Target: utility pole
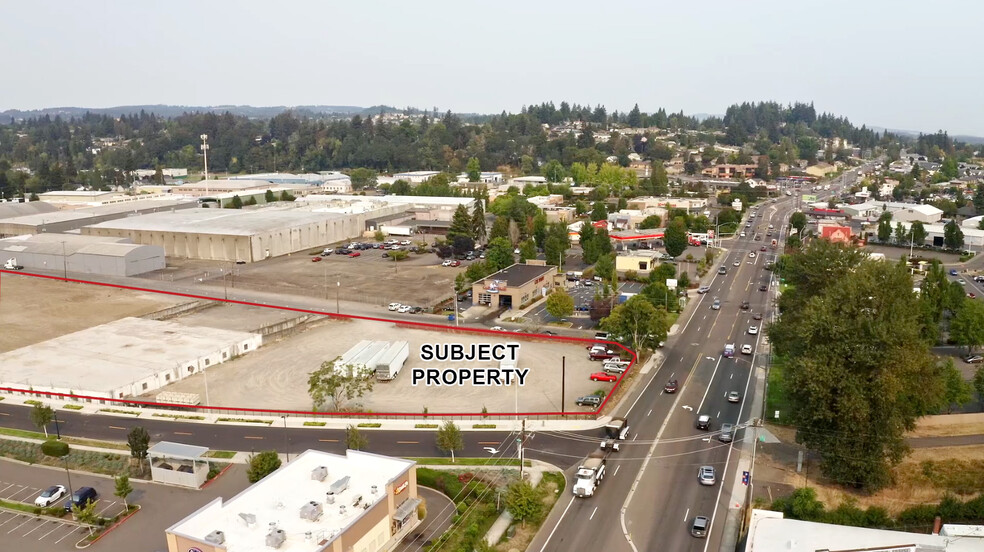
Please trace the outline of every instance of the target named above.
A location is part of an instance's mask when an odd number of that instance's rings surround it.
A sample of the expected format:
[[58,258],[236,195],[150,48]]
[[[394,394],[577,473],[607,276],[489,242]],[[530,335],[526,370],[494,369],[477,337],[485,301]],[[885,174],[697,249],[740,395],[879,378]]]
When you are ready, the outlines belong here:
[[562,370],[561,393],[561,412],[564,413],[565,411],[565,395],[566,373],[566,356],[562,356]]
[[340,285],[340,281],[336,281],[336,314],[340,314],[339,301]]
[[204,168],[205,190],[206,198],[209,194],[208,181],[207,152],[209,148],[207,144],[207,134],[201,134],[200,137],[202,141],[202,149],[204,157]]
[[520,480],[523,481],[524,473],[524,446],[526,435],[526,419],[522,419],[522,427],[520,436],[517,440],[517,445],[520,463]]
[[459,328],[459,317],[457,296],[458,292],[454,283],[452,284],[453,294],[454,316],[455,326]]

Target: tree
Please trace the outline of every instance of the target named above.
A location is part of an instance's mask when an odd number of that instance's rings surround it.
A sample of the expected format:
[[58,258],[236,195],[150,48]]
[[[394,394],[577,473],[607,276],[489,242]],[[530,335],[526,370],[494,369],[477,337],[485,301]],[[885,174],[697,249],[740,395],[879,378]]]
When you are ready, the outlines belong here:
[[984,346],[984,303],[977,301],[965,301],[957,311],[956,315],[950,323],[949,334],[956,344],[967,347],[969,352]]
[[540,516],[544,506],[543,501],[543,493],[541,489],[532,486],[529,481],[523,480],[513,482],[508,488],[505,500],[506,507],[512,515],[514,519],[519,519],[524,527],[527,520],[535,520]]
[[651,165],[652,172],[649,180],[651,192],[655,196],[665,196],[669,194],[668,176],[665,167],[661,161],[656,160]]
[[984,404],[984,366],[980,366],[975,372],[973,380],[973,387],[977,395],[980,402]]
[[601,326],[612,335],[619,336],[627,346],[636,351],[655,348],[659,343],[665,340],[668,328],[665,313],[658,311],[644,296],[636,295],[631,297],[624,303],[615,307],[607,317],[602,320]]
[[466,167],[466,171],[469,182],[479,182],[481,178],[481,169],[479,160],[475,157],[471,157],[468,161]]
[[437,430],[436,440],[436,444],[439,449],[445,452],[450,452],[452,459],[452,463],[454,463],[454,455],[455,451],[464,449],[463,439],[460,428],[454,424],[453,420],[448,420]]
[[247,474],[248,481],[254,484],[281,467],[282,463],[281,459],[276,451],[271,450],[261,452],[257,454],[250,456],[248,463]]
[[126,474],[121,474],[115,477],[115,488],[114,495],[120,498],[124,501],[125,510],[129,510],[129,508],[126,500],[127,496],[133,492],[133,488],[129,481],[129,476]]
[[243,202],[239,195],[234,195],[229,205],[227,205],[228,208],[237,209],[241,209],[243,206]]
[[455,236],[462,236],[471,238],[473,234],[472,223],[472,219],[467,208],[463,205],[459,205],[455,211],[452,217],[451,223],[447,232],[447,238],[452,241]]
[[54,420],[55,414],[52,408],[48,405],[39,403],[34,405],[31,410],[30,415],[33,424],[37,427],[43,429],[46,439],[48,438],[47,425],[51,423]]
[[591,221],[598,221],[607,220],[608,216],[607,206],[604,201],[596,201],[593,205],[590,217]]
[[397,262],[405,259],[409,256],[409,252],[404,250],[395,250],[387,252],[387,253],[391,259],[395,262]]
[[128,445],[131,453],[131,457],[137,460],[139,466],[143,469],[143,460],[147,458],[150,440],[150,436],[146,429],[141,426],[136,426],[128,433],[127,438]]
[[536,259],[537,255],[537,250],[534,241],[530,240],[526,240],[520,244],[520,262],[524,263],[528,260],[532,259]]
[[595,274],[614,286],[617,279],[617,275],[615,265],[615,253],[606,253],[608,254],[599,255],[595,264]]
[[453,254],[461,256],[474,251],[474,240],[469,235],[457,234],[451,237],[451,245]]
[[782,275],[797,288],[789,302],[781,301],[782,317],[767,330],[776,354],[786,357],[783,378],[789,392],[789,419],[797,428],[797,440],[822,456],[821,471],[835,481],[872,491],[883,487],[891,481],[891,470],[908,452],[904,434],[914,428],[917,417],[933,412],[941,404],[943,389],[939,366],[933,360],[927,343],[921,337],[921,314],[907,266],[865,260],[838,244],[817,245],[813,242],[802,251],[790,256]]
[[70,449],[68,444],[62,441],[51,439],[42,443],[41,448],[42,453],[46,455],[58,458],[62,458],[68,454]]
[[908,234],[905,228],[900,221],[896,225],[894,233],[894,241],[898,244],[902,244],[907,241]]
[[928,233],[925,228],[924,224],[920,221],[913,221],[910,225],[911,238],[913,245],[923,245],[928,235]]
[[649,215],[638,224],[637,227],[639,229],[652,229],[659,228],[662,222],[660,215]]
[[486,262],[491,270],[495,272],[510,266],[515,263],[514,254],[514,249],[511,243],[505,238],[497,237],[490,241],[486,250]]
[[984,212],[984,183],[980,183],[976,186],[972,201],[973,205],[975,209],[978,213]]
[[664,238],[665,250],[670,257],[677,257],[685,251],[688,245],[687,230],[685,222],[683,218],[677,217],[670,222],[667,226],[664,233]]
[[952,413],[954,406],[961,406],[971,401],[973,397],[973,388],[971,384],[964,380],[961,371],[955,366],[952,358],[949,358],[944,362],[942,375],[944,387],[944,392],[941,404],[941,410],[948,414]]
[[877,234],[879,242],[886,243],[890,240],[892,231],[891,220],[892,220],[892,216],[891,212],[885,211],[880,215],[877,230]]
[[360,431],[356,425],[348,425],[346,428],[346,448],[353,450],[361,450],[368,447],[368,438],[361,434]]
[[78,505],[73,502],[71,505],[71,511],[75,520],[85,525],[89,531],[90,536],[93,534],[92,526],[96,524],[98,520],[98,516],[96,512],[97,501],[86,501],[82,506]]
[[552,223],[548,226],[547,235],[545,240],[544,249],[547,264],[558,266],[562,266],[566,253],[570,246],[568,231],[566,225],[562,223]]
[[291,202],[295,200],[295,197],[286,190],[282,190],[280,198],[280,201],[287,202]]
[[554,159],[549,161],[543,166],[542,171],[548,182],[555,183],[562,182],[566,175],[563,165],[558,161]]
[[475,206],[473,210],[471,222],[471,237],[477,242],[483,241],[487,236],[487,230],[485,216],[485,212],[483,204],[483,200],[479,198],[475,202]]
[[350,365],[338,365],[340,357],[330,361],[323,362],[319,368],[310,375],[308,381],[309,391],[315,410],[320,409],[330,402],[332,408],[336,411],[340,411],[345,402],[354,398],[362,397],[365,393],[372,390],[374,383],[372,369],[367,367],[357,367]]
[[792,228],[795,228],[798,234],[802,234],[808,223],[806,215],[804,213],[797,211],[790,216],[789,223]]
[[359,190],[365,188],[374,188],[377,184],[377,178],[378,174],[375,170],[367,168],[356,168],[351,170],[349,174],[352,184],[352,189]]
[[574,311],[574,302],[572,297],[563,290],[557,290],[547,296],[546,303],[546,309],[548,313],[556,318],[563,318],[571,315]]
[[272,203],[276,201],[276,197],[272,191],[268,189],[265,193],[264,197],[266,202],[268,203]]
[[963,233],[957,224],[955,220],[950,220],[944,227],[944,244],[947,248],[954,249],[958,249],[962,247],[964,243],[964,237]]

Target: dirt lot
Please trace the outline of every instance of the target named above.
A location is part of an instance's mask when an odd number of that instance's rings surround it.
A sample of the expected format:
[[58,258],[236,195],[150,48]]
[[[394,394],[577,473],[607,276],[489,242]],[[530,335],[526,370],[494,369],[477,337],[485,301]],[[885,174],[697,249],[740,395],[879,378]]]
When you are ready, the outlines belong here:
[[[426,407],[429,412],[478,412],[485,406],[490,413],[521,411],[560,411],[561,356],[566,356],[566,410],[572,412],[588,410],[574,405],[575,397],[599,390],[608,391],[613,384],[589,381],[588,374],[601,370],[601,363],[588,361],[583,346],[549,341],[526,341],[512,337],[497,340],[484,336],[459,335],[420,329],[397,328],[393,325],[379,322],[325,319],[290,337],[268,344],[256,351],[208,370],[209,399],[212,405],[238,407],[302,410],[311,409],[307,381],[310,373],[318,368],[322,362],[335,359],[362,339],[389,340],[407,340],[410,344],[410,356],[396,381],[377,383],[371,393],[346,405],[376,412],[396,412],[419,413]],[[450,388],[431,388],[411,385],[410,370],[415,367],[498,367],[498,363],[460,363],[422,362],[418,356],[421,343],[468,343],[520,341],[519,368],[532,368],[523,387],[479,387],[468,385]],[[249,315],[237,306],[226,306],[221,311],[210,309],[188,320],[196,324],[203,324],[207,315],[239,319]],[[168,386],[167,390],[204,394],[204,380],[200,374]]]
[[182,302],[181,299],[157,294],[137,292],[102,286],[69,283],[28,276],[3,274],[0,288],[0,352],[5,352],[125,317],[140,316]]
[[[457,274],[465,270],[470,262],[462,261],[460,268],[440,267],[441,259],[432,253],[420,254],[411,253],[406,259],[397,263],[382,257],[384,251],[375,249],[359,251],[359,257],[329,255],[316,262],[311,261],[313,255],[322,251],[319,249],[249,264],[239,265],[227,262],[180,259],[168,259],[168,269],[143,276],[149,279],[196,283],[206,281],[213,286],[226,286],[230,289],[244,288],[262,291],[323,298],[333,301],[337,293],[341,299],[379,305],[395,302],[430,307],[451,296],[454,280]],[[424,239],[414,235],[415,242]],[[427,236],[427,244],[434,240]],[[363,242],[374,243],[371,239]]]
[[796,473],[797,446],[789,444],[794,434],[791,430],[769,426],[769,430],[785,442],[759,445],[755,468],[756,478],[755,497],[768,501],[783,496],[806,484],[816,489],[818,498],[830,509],[849,499],[856,500],[859,507],[880,506],[895,514],[913,505],[937,502],[948,492],[962,498],[984,491],[984,445],[916,449],[894,470],[895,484],[891,487],[870,495],[825,481],[820,477],[819,458],[809,454],[804,472]]
[[974,435],[984,433],[984,413],[975,413],[971,414],[956,414],[924,417],[918,420],[915,430],[909,433],[909,437],[926,437],[945,436]]

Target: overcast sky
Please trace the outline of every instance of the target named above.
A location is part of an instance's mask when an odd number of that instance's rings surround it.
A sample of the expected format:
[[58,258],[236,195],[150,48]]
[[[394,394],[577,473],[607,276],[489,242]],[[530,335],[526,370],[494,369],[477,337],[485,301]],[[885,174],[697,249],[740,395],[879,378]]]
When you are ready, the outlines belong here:
[[331,1],[209,0],[49,2],[0,2],[0,75],[0,110],[64,106],[103,107],[143,104],[210,105],[393,105],[470,112],[516,112],[525,104],[564,100],[627,111],[637,102],[641,109],[723,114],[729,104],[745,101],[813,101],[818,109],[849,117],[852,122],[894,128],[984,136],[984,72],[981,68],[984,3],[976,0],[731,1],[669,2],[568,1]]

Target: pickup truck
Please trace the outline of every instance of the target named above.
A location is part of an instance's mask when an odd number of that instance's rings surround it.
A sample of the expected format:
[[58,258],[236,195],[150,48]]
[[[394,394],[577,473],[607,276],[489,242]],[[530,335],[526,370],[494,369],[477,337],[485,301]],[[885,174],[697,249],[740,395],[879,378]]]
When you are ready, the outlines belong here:
[[588,352],[588,356],[589,360],[595,361],[599,361],[613,359],[617,359],[619,354],[612,350],[601,347],[599,348],[593,348]]

